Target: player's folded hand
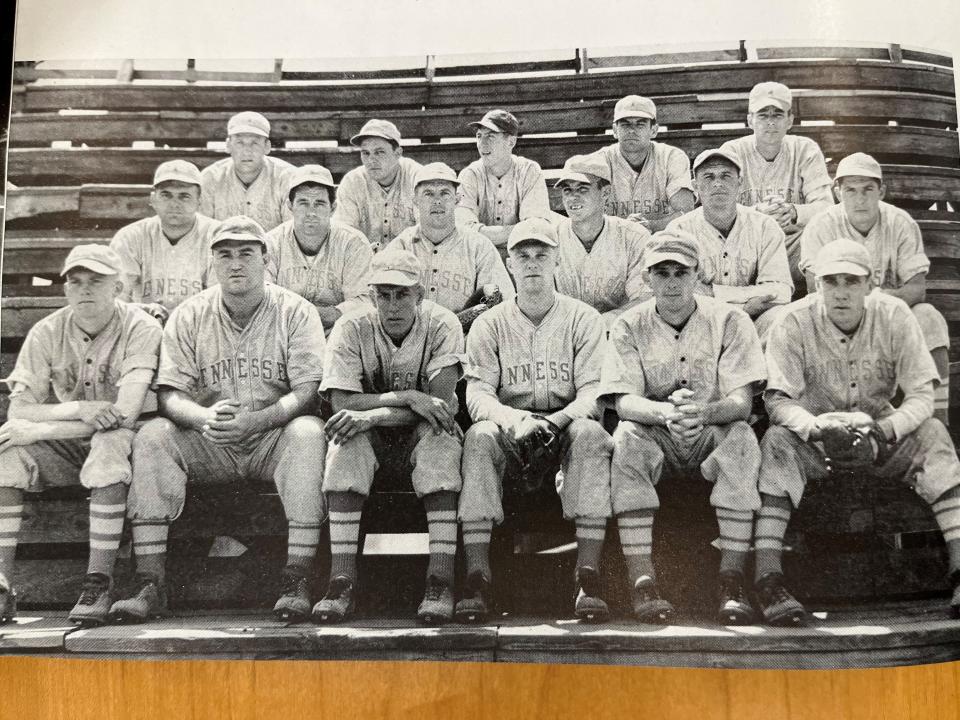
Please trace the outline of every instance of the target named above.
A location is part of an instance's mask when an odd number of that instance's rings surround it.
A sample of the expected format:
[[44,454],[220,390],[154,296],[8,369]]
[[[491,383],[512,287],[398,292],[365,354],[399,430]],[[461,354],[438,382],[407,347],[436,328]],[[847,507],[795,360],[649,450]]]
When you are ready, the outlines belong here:
[[9,420],[0,427],[0,451],[5,450],[9,447],[30,445],[40,439],[39,435],[43,424],[21,419]]
[[455,435],[457,431],[458,426],[447,402],[441,399],[419,391],[414,391],[409,394],[408,405],[411,410],[429,422],[435,434],[440,434],[444,432]]
[[638,223],[648,228],[649,230],[650,223],[649,219],[645,215],[641,213],[630,213],[626,218],[626,220]]
[[342,409],[337,412],[325,423],[324,431],[328,440],[335,444],[342,444],[358,433],[367,431],[373,428],[375,424],[372,414],[368,411]]
[[209,420],[203,428],[203,435],[217,445],[239,445],[262,430],[261,429],[254,415],[248,411],[241,411],[230,417],[219,417]]
[[743,305],[744,310],[751,318],[755,318],[772,307],[776,298],[776,294],[767,294],[761,296],[751,297]]
[[78,419],[98,431],[116,429],[123,423],[125,416],[114,404],[107,401],[80,401],[78,411]]
[[169,316],[169,310],[160,303],[149,303],[141,305],[142,309],[159,321],[161,325],[164,325]]

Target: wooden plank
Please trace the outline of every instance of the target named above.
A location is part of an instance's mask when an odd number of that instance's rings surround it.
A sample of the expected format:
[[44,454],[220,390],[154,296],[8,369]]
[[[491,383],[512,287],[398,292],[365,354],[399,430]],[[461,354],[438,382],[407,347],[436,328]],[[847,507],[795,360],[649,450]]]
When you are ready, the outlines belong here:
[[76,211],[79,207],[79,192],[77,187],[46,187],[29,189],[11,188],[6,189],[6,200],[5,215],[7,220],[14,220],[24,217],[29,217],[46,214]]
[[109,244],[112,235],[93,235],[89,233],[82,233],[75,237],[54,237],[38,236],[15,238],[8,235],[4,238],[2,271],[4,276],[13,275],[36,275],[49,274],[58,275],[70,250],[78,244]]
[[76,629],[75,625],[68,623],[65,616],[31,612],[21,612],[13,623],[0,625],[0,652],[47,652],[63,650],[65,637]]
[[113,218],[127,220],[142,218],[154,214],[149,205],[149,196],[152,189],[151,185],[137,185],[91,184],[81,186],[80,199],[80,215],[85,218],[109,219]]
[[31,327],[55,309],[64,305],[67,301],[62,297],[55,298],[2,298],[2,314],[0,314],[0,338],[24,338]]
[[904,48],[902,51],[902,56],[905,61],[927,63],[951,68],[954,66],[952,57],[940,54]]
[[791,47],[757,47],[757,56],[759,60],[783,60],[821,58],[830,59],[839,59],[890,60],[889,47],[870,47],[802,46],[795,46]]
[[588,70],[658,65],[667,65],[721,62],[738,62],[740,58],[739,48],[670,53],[638,54],[607,56],[591,55],[586,64]]
[[897,93],[853,90],[849,91],[820,91],[798,92],[794,94],[795,121],[808,120],[829,120],[865,123],[864,117],[887,121],[891,120],[907,125],[917,121],[924,123],[940,123],[947,126],[957,127],[957,108],[954,99],[915,93]]

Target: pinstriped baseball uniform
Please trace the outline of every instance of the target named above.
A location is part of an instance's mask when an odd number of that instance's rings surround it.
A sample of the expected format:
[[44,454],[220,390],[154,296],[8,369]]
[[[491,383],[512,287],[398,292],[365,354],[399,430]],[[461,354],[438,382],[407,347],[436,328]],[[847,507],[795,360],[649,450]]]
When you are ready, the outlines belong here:
[[234,171],[233,159],[228,157],[215,162],[201,171],[201,194],[200,213],[221,220],[240,215],[244,215],[253,219],[268,232],[291,217],[287,199],[286,176],[293,166],[283,160],[265,155],[263,169],[249,187],[245,187]]
[[496,284],[500,289],[504,300],[510,300],[515,294],[512,281],[496,249],[490,240],[471,228],[460,226],[441,242],[436,244],[420,235],[419,225],[405,229],[390,245],[415,253],[422,266],[421,281],[425,290],[425,297],[454,312],[462,310],[475,291],[487,284]]
[[137,303],[159,303],[170,311],[187,298],[216,283],[211,264],[210,242],[219,222],[198,213],[193,228],[175,243],[171,243],[163,233],[159,216],[155,216],[137,221],[120,229],[109,245],[121,257],[124,273],[124,297]]
[[404,230],[417,222],[414,206],[414,177],[422,165],[412,159],[401,157],[397,176],[391,186],[385,189],[374,179],[370,177],[365,167],[360,166],[346,173],[337,189],[335,209],[333,219],[360,230],[368,240],[375,253]]
[[485,168],[482,160],[474,161],[460,172],[458,178],[460,185],[458,194],[457,223],[469,226],[490,226],[513,225],[522,220],[535,217],[550,218],[549,198],[543,174],[539,164],[532,160],[520,156],[512,155],[512,169],[499,179]]

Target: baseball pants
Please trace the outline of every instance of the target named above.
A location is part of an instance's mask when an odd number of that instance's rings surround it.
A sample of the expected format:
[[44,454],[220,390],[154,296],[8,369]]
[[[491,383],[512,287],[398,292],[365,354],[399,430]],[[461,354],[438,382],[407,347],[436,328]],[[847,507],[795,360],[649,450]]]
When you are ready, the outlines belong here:
[[132,429],[121,428],[114,430],[97,432],[88,439],[74,439],[43,441],[25,446],[16,446],[0,452],[0,487],[9,487],[31,492],[38,492],[51,487],[75,485],[79,475],[79,483],[84,487],[92,489],[106,487],[120,483],[129,485],[132,477],[131,454],[135,433]]

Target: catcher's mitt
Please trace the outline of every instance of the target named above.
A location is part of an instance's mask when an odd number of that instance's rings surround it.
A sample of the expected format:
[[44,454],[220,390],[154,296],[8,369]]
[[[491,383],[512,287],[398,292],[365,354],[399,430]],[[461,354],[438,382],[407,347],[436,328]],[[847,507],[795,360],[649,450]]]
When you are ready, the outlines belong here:
[[821,439],[823,443],[825,459],[828,471],[862,469],[874,465],[878,460],[881,450],[886,444],[875,425],[868,429],[852,429],[831,426],[823,430]]
[[457,313],[457,317],[460,322],[464,332],[466,334],[472,324],[480,314],[499,303],[503,300],[500,290],[494,285],[491,292],[485,292],[485,288],[479,288],[468,300],[463,310]]
[[533,494],[540,490],[546,478],[555,477],[560,459],[562,430],[554,423],[545,417],[537,415],[538,418],[545,421],[547,427],[540,432],[528,436],[512,446],[515,456],[514,460],[517,468],[517,478],[516,489],[522,494]]

